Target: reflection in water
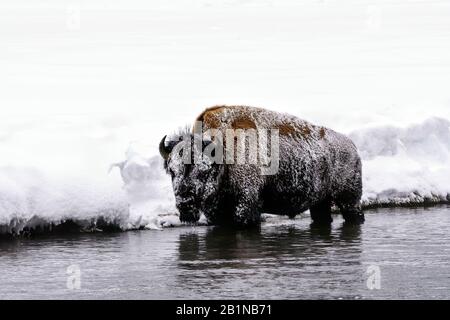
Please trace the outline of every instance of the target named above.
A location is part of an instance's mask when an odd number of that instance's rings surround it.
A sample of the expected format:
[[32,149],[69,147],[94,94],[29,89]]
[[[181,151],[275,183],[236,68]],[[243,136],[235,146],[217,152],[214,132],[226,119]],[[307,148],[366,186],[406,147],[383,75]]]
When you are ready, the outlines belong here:
[[[334,229],[330,226],[309,226],[285,225],[264,227],[260,229],[244,230],[234,230],[218,227],[209,228],[205,233],[190,233],[180,234],[179,245],[178,265],[181,271],[177,278],[177,285],[182,287],[201,290],[212,283],[214,287],[220,288],[222,292],[231,291],[243,291],[244,296],[248,297],[244,291],[252,291],[259,285],[266,287],[271,282],[270,290],[277,290],[277,284],[286,282],[291,284],[290,292],[283,292],[283,296],[287,295],[294,299],[303,297],[302,291],[311,289],[309,283],[317,277],[323,277],[323,282],[319,284],[325,290],[334,289],[343,283],[337,284],[335,274],[340,272],[339,279],[346,271],[340,270],[339,265],[353,266],[362,270],[359,257],[361,253],[361,226],[343,225]],[[349,272],[346,281],[355,281],[355,272]],[[335,265],[335,269],[328,267]]]
[[198,260],[206,262],[220,260],[227,261],[256,259],[265,257],[270,258],[286,256],[299,257],[324,254],[330,248],[348,247],[356,253],[360,252],[359,245],[361,241],[361,226],[343,225],[334,232],[330,226],[311,226],[307,229],[300,229],[294,226],[267,229],[235,230],[218,227],[211,227],[205,234],[193,233],[184,233],[179,235],[179,261],[181,266],[188,268],[202,268],[205,264],[190,264],[189,262]]
[[[27,239],[0,239],[0,299],[75,299],[80,298],[103,299],[334,299],[342,298],[355,299],[381,298],[386,299],[450,299],[450,206],[422,209],[383,209],[366,213],[366,223],[361,226],[345,225],[338,215],[330,227],[311,226],[309,218],[286,219],[282,217],[270,218],[257,230],[236,230],[199,226],[185,226],[157,231],[138,231],[119,233],[61,234],[35,237]],[[82,271],[81,290],[67,290],[67,266],[77,264]],[[367,289],[367,268],[374,265],[381,269],[381,290]]]

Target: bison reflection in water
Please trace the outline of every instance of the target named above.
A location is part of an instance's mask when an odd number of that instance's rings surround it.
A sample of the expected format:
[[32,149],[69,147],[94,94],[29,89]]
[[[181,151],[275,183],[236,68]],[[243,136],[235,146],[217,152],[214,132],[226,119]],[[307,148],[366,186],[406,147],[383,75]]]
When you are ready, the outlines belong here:
[[[222,291],[242,290],[245,297],[251,292],[259,292],[254,286],[261,285],[276,291],[281,282],[284,289],[298,295],[291,298],[299,297],[305,294],[300,287],[288,289],[291,283],[296,286],[303,283],[307,287],[322,278],[325,286],[329,286],[330,290],[334,290],[340,286],[334,279],[348,279],[348,281],[361,281],[364,268],[361,263],[361,232],[360,225],[343,224],[339,227],[313,225],[309,226],[284,225],[268,226],[264,224],[262,228],[244,229],[239,230],[220,227],[211,227],[205,232],[197,230],[179,235],[178,260],[178,268],[185,271],[179,273],[177,277],[177,286],[194,290],[208,286]],[[346,270],[341,266],[346,265]]]
[[[314,222],[328,224],[332,221],[331,214],[331,205],[336,205],[340,210],[345,220],[351,223],[363,223],[364,217],[359,206],[362,193],[361,161],[355,146],[349,138],[332,130],[311,124],[292,116],[258,108],[238,106],[221,106],[208,109],[199,116],[196,123],[201,123],[201,132],[215,130],[224,138],[230,130],[255,130],[259,136],[259,130],[276,130],[278,146],[277,155],[277,171],[272,174],[262,174],[261,166],[250,161],[243,163],[230,163],[217,161],[218,150],[228,155],[229,149],[234,150],[234,141],[219,139],[204,142],[202,132],[199,146],[196,142],[200,136],[187,132],[183,136],[183,144],[173,139],[167,143],[164,137],[160,144],[160,152],[164,160],[166,170],[171,176],[177,207],[180,212],[180,219],[185,222],[197,222],[203,212],[210,223],[223,225],[246,226],[258,225],[262,212],[284,215],[293,217],[309,208]],[[254,154],[248,154],[249,159],[259,157]],[[248,137],[244,136],[244,144],[249,144]],[[215,150],[215,154],[206,152],[206,150]],[[194,154],[188,154],[187,150],[194,150]],[[201,154],[200,158],[195,157],[196,152]]]
[[[300,229],[292,225],[271,227],[246,229],[232,229],[220,227],[210,227],[203,235],[196,232],[189,232],[180,235],[179,246],[179,262],[186,268],[202,268],[213,267],[208,262],[220,260],[224,263],[242,260],[243,265],[247,264],[246,259],[283,256],[289,256],[307,259],[310,256],[319,256],[326,253],[330,249],[336,250],[345,247],[357,247],[361,240],[361,230],[359,225],[345,224],[333,231],[331,226],[311,224],[308,229]],[[190,264],[189,261],[203,261],[203,264]],[[355,253],[361,252],[355,249]]]

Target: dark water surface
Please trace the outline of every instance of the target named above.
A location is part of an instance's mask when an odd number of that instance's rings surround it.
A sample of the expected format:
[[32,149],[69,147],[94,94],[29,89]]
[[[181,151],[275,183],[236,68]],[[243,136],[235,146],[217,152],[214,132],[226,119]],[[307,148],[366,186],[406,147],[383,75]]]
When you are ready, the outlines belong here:
[[[120,233],[74,234],[69,235],[37,237],[30,239],[0,240],[0,299],[207,299],[211,298],[250,299],[419,299],[450,299],[450,205],[423,209],[382,209],[366,212],[366,224],[360,227],[344,225],[340,216],[336,216],[331,228],[311,228],[309,217],[299,217],[294,220],[283,218],[269,218],[258,231],[233,231],[210,227],[181,227],[159,231],[136,231]],[[67,272],[68,266],[80,270],[80,289],[71,289],[74,283]],[[380,289],[376,289],[379,278]]]

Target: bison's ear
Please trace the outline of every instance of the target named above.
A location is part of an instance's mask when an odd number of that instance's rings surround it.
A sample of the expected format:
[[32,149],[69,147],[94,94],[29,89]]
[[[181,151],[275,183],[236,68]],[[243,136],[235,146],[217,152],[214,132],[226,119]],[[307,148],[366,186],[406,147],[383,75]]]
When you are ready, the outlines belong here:
[[171,145],[167,146],[166,145],[166,141],[165,141],[167,136],[164,136],[161,141],[159,145],[159,151],[161,155],[164,160],[167,160],[173,148]]

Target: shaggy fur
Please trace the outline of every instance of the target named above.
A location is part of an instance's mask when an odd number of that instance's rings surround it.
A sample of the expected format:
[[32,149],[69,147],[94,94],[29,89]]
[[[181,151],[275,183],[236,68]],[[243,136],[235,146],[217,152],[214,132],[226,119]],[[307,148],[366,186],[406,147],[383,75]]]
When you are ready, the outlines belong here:
[[361,161],[355,146],[349,138],[332,130],[318,126],[292,116],[258,108],[243,106],[217,106],[206,110],[196,119],[203,122],[203,131],[214,128],[223,132],[227,129],[278,129],[280,134],[280,156],[278,173],[274,175],[261,176],[259,166],[250,164],[218,164],[205,157],[201,163],[187,165],[182,163],[179,151],[171,152],[176,145],[176,141],[163,146],[167,152],[162,154],[165,159],[165,168],[171,176],[181,221],[196,222],[203,213],[212,224],[230,224],[240,226],[258,225],[261,213],[267,213],[294,216],[308,209],[314,222],[331,223],[331,205],[337,205],[347,222],[364,222],[364,217],[359,206],[362,193]]

